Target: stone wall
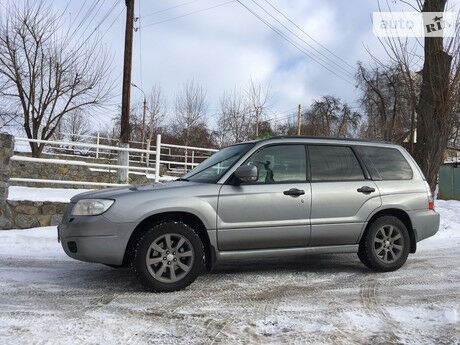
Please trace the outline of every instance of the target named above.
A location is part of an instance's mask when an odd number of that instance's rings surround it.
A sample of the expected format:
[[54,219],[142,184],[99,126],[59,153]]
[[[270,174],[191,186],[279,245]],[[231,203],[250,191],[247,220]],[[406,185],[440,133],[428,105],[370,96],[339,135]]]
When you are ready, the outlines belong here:
[[[12,162],[10,159],[13,154],[14,146],[13,138],[10,134],[0,133],[0,229],[23,228],[28,228],[42,226],[57,225],[60,221],[68,203],[52,202],[16,201],[8,200],[9,177],[12,172]],[[50,176],[54,173],[49,170]]]
[[11,216],[9,207],[7,207],[8,189],[9,185],[10,165],[10,158],[13,154],[14,145],[13,136],[4,133],[0,133],[0,229],[5,228],[10,228],[12,224]]
[[17,201],[7,200],[6,203],[6,212],[8,212],[10,223],[10,228],[17,228],[21,229],[44,226],[58,225],[67,207],[68,203],[52,202]]
[[[14,137],[8,134],[0,133],[0,229],[10,229],[57,225],[60,221],[68,204],[59,202],[48,202],[18,201],[8,200],[8,193],[9,185],[13,184],[9,179],[10,177],[78,181],[117,183],[117,172],[114,168],[111,172],[93,170],[88,167],[52,164],[38,162],[14,161],[10,159],[14,153]],[[30,186],[36,187],[83,188],[93,189],[98,187],[86,185],[42,184],[13,182],[17,185]],[[130,183],[135,184],[150,183],[154,181],[144,175],[130,174]],[[65,159],[101,163],[101,161],[82,157],[69,157]],[[43,155],[48,158],[62,159],[63,156]],[[115,162],[107,160],[105,164],[112,164]],[[26,155],[28,154],[16,152],[17,155]]]

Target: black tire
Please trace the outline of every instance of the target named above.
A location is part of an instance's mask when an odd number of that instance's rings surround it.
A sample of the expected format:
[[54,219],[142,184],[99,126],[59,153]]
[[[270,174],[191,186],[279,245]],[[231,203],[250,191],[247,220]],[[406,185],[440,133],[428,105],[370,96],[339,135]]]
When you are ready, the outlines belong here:
[[358,256],[362,263],[372,270],[383,272],[393,271],[399,269],[406,261],[410,251],[410,239],[408,231],[405,225],[398,218],[391,216],[383,216],[378,218],[372,223],[362,239],[359,248]]
[[[143,237],[138,241],[132,265],[138,278],[147,290],[157,292],[169,292],[183,289],[192,283],[202,271],[204,266],[204,251],[202,242],[196,232],[189,226],[181,222],[172,221],[168,221],[155,225],[145,233]],[[174,238],[185,238],[184,246],[190,247],[191,255],[186,258],[177,257],[173,259],[177,264],[174,269],[166,259],[153,265],[147,265],[147,256],[149,251],[157,254],[157,259],[163,256],[166,257],[166,246],[163,252],[158,252],[151,248],[154,242],[163,237],[161,236],[170,236],[170,241],[174,241]],[[172,274],[172,270],[181,270],[178,265],[180,263],[186,266],[181,260],[190,260],[188,263],[189,271],[180,271],[183,275],[178,281],[161,281],[157,279],[164,279],[162,274]],[[165,271],[156,278],[153,274],[157,274],[155,265],[159,265],[166,266]],[[174,266],[174,261],[170,261]],[[176,277],[176,272],[173,276]],[[178,251],[177,255],[180,255]]]
[[370,262],[368,261],[364,251],[364,246],[360,244],[359,247],[358,254],[357,252],[358,257],[363,264],[367,267],[371,269],[372,269]]

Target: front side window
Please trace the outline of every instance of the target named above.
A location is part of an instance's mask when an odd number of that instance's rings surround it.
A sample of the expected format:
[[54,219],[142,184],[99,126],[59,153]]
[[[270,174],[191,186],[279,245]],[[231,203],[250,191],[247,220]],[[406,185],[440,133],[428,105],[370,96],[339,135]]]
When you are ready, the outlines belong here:
[[304,145],[277,145],[263,148],[252,155],[244,164],[252,164],[258,167],[259,175],[257,181],[254,183],[266,184],[301,181],[306,181],[306,154]]
[[409,164],[399,150],[392,148],[364,146],[359,147],[360,152],[364,153],[368,159],[378,172],[382,180],[407,180],[412,179],[413,173]]
[[364,175],[360,165],[355,155],[350,147],[341,146],[317,145],[309,146],[309,152],[311,175],[311,181],[335,181],[358,180],[364,180]]
[[204,161],[188,173],[181,178],[183,179],[196,182],[211,183],[216,183],[238,160],[254,146],[254,143],[249,143],[245,144],[241,144],[227,147],[219,151]]

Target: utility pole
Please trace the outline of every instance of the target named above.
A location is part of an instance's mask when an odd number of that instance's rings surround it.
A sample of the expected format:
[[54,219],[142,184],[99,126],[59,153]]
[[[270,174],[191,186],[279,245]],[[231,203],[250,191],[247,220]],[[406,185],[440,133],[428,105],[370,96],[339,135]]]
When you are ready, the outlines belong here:
[[[142,149],[144,148],[145,132],[145,125],[147,106],[146,95],[145,93],[140,87],[133,83],[131,83],[131,85],[141,91],[143,95],[143,111],[142,128],[141,139],[142,145]],[[142,156],[143,158],[143,153]]]
[[256,111],[255,112],[256,118],[255,133],[256,139],[259,135],[259,107],[256,107]]
[[[142,144],[141,148],[144,149],[145,133],[145,121],[146,117],[147,103],[146,98],[144,93],[143,108],[143,114],[142,125],[142,129],[141,140]],[[142,153],[141,156],[141,161],[144,161],[144,153]]]
[[[131,79],[132,57],[133,32],[134,20],[134,0],[125,0],[126,8],[125,42],[124,51],[123,81],[122,88],[122,101],[121,118],[120,141],[120,147],[129,147],[130,133],[130,97]],[[128,151],[119,151],[118,156],[118,165],[129,166],[129,155]],[[125,183],[128,182],[128,169],[122,168],[118,170],[118,178],[121,183]]]
[[144,148],[145,134],[145,123],[146,119],[147,103],[145,95],[144,94],[143,107],[143,111],[142,128],[142,140],[141,138],[142,144],[142,148]]
[[298,106],[298,110],[297,127],[297,135],[300,136],[301,134],[301,104],[299,104]]

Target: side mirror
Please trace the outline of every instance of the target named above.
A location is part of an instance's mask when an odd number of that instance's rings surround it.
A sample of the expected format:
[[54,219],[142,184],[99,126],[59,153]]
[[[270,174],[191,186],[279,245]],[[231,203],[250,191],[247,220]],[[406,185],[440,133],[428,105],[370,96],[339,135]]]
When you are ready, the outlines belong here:
[[235,170],[234,175],[239,181],[244,182],[252,182],[257,181],[258,177],[258,168],[254,165],[250,164],[252,165],[244,165],[239,167]]

